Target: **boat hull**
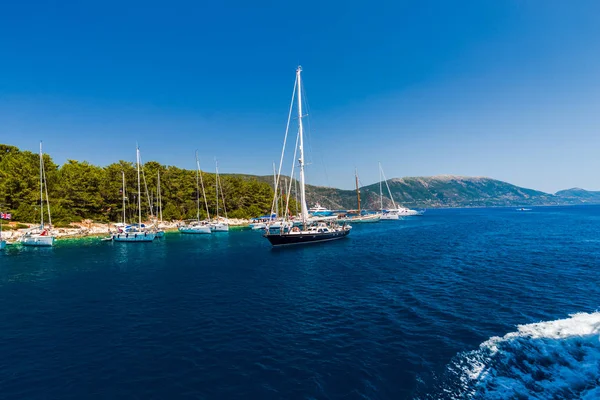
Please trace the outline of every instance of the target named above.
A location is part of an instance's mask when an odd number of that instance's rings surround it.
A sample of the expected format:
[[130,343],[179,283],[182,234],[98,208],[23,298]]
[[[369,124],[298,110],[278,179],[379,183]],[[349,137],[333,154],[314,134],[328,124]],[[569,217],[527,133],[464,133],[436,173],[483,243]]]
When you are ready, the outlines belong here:
[[340,231],[321,233],[295,233],[273,234],[268,234],[264,235],[273,246],[299,245],[322,242],[345,238],[350,233],[349,229],[340,230]]
[[179,232],[185,234],[211,234],[211,228],[208,226],[199,226],[195,227],[181,227],[179,228]]
[[22,237],[21,242],[22,245],[27,246],[48,247],[53,246],[55,237],[51,236],[31,235]]
[[213,232],[228,232],[229,230],[229,225],[227,224],[221,223],[217,223],[215,224],[211,224],[210,226],[210,230]]
[[266,223],[252,223],[248,225],[251,230],[258,230],[265,229],[266,227]]
[[152,242],[156,237],[155,233],[151,232],[145,232],[143,233],[120,233],[112,236],[114,242]]
[[0,250],[3,250],[6,246],[6,241],[2,240],[0,240]]
[[354,224],[355,223],[372,223],[379,222],[382,216],[378,215],[374,215],[376,216],[364,216],[352,218],[341,219],[340,222],[350,223]]
[[165,234],[165,232],[161,230],[155,232],[155,237],[158,238],[163,238]]

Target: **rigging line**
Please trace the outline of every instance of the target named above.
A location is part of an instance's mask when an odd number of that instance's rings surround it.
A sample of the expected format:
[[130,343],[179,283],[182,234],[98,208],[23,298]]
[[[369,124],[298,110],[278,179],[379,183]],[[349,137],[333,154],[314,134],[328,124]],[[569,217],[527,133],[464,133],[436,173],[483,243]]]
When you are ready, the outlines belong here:
[[225,219],[228,220],[228,218],[226,206],[225,202],[223,186],[221,180],[220,176],[218,174],[219,185],[221,192],[223,204],[223,208],[225,215]]
[[307,133],[307,139],[310,155],[310,159],[309,164],[313,164],[314,162],[313,156],[314,152],[312,146],[312,138],[311,121],[310,114],[311,116],[310,106],[308,100],[307,93],[306,95],[305,85],[302,86],[303,107],[306,109],[306,114],[305,114],[307,122],[307,129],[305,130]]
[[215,168],[216,172],[215,177],[216,205],[216,219],[218,222],[218,216],[219,218],[218,211],[219,211],[218,204],[219,197],[218,188],[219,184],[218,179],[218,166],[216,156],[215,158]]
[[[278,189],[281,172],[285,151],[289,130],[294,101],[295,96],[298,83],[298,78],[296,75],[292,97],[289,110],[284,140],[283,144],[282,149],[277,177],[274,190],[276,194]],[[274,196],[271,209],[271,215],[275,207],[276,196]]]
[[307,129],[304,131],[307,132],[307,139],[309,151],[310,159],[309,164],[314,164],[314,155],[317,154],[320,159],[321,163],[323,169],[325,174],[326,182],[327,187],[331,187],[330,182],[328,176],[327,168],[325,163],[323,153],[320,151],[314,152],[312,145],[312,139],[311,116],[311,110],[310,106],[306,92],[305,85],[302,87],[303,105],[306,109],[306,113]]
[[205,190],[203,182],[202,171],[200,167],[198,155],[196,150],[196,155],[197,171],[199,171],[200,183],[201,183],[202,191],[204,199],[207,215],[207,219],[210,220],[210,216],[208,204],[205,192]]
[[196,152],[196,161],[197,165],[196,172],[196,197],[197,219],[196,217],[198,223],[200,220],[200,198],[199,177],[198,158],[197,149]]
[[[274,160],[273,163],[273,176],[274,182],[273,180],[274,188],[276,187],[277,177],[275,162]],[[275,209],[275,214],[278,215],[279,211],[278,209],[276,211]],[[277,196],[277,192],[275,190],[274,194],[276,198]],[[275,200],[277,207],[278,208],[277,198]],[[271,216],[270,219],[272,219]],[[272,212],[271,215],[272,217]]]
[[298,202],[297,198],[298,194],[297,184],[297,180],[294,180],[294,197],[296,205],[296,216],[299,212],[298,207]]
[[149,192],[144,170],[144,165],[142,161],[141,154],[140,155],[140,160],[142,175],[144,183],[148,204],[150,211],[150,216],[154,218],[153,211],[153,207]]
[[46,198],[48,213],[49,226],[51,227],[52,226],[49,200],[47,182],[45,171],[45,165],[43,159],[43,153],[42,155],[42,172],[44,183]]
[[388,182],[386,177],[384,173],[382,168],[381,167],[381,172],[383,177],[385,181],[386,186],[388,190],[389,195],[393,205],[394,209],[397,209],[396,204],[393,198]]
[[292,161],[292,172],[290,178],[290,182],[289,189],[287,192],[287,199],[285,208],[284,213],[284,223],[287,219],[287,211],[289,207],[289,201],[291,192],[291,188],[293,177],[293,173],[295,169],[295,165],[298,148],[299,140],[299,129],[297,134],[294,152],[294,155]]

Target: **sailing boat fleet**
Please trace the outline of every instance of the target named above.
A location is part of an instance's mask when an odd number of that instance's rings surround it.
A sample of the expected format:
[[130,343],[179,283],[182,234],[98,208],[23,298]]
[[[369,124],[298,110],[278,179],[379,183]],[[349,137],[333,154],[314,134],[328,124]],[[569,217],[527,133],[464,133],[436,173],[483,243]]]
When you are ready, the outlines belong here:
[[[302,106],[303,91],[301,73],[303,68],[297,67],[296,78],[278,173],[274,168],[274,198],[270,215],[258,218],[250,225],[251,229],[265,229],[264,237],[274,246],[294,245],[337,240],[348,236],[352,228],[350,224],[394,220],[399,220],[406,216],[422,215],[423,211],[418,211],[399,206],[395,202],[380,162],[379,166],[380,182],[379,194],[380,200],[380,211],[375,213],[365,212],[361,207],[361,196],[358,173],[355,171],[357,210],[338,215],[318,204],[309,209],[306,201],[304,143],[304,132]],[[105,240],[128,243],[151,242],[155,239],[163,237],[165,233],[161,226],[163,221],[160,171],[157,172],[156,195],[156,218],[153,214],[153,206],[142,165],[139,147],[136,148],[137,194],[137,223],[127,224],[127,191],[124,170],[122,174],[122,222],[115,225],[118,230]],[[196,218],[177,227],[181,234],[207,234],[229,231],[229,226],[222,183],[219,175],[218,164],[215,159],[215,207],[212,220],[210,214],[207,197],[197,152],[196,153]],[[25,246],[53,246],[55,237],[52,232],[49,198],[43,159],[42,143],[40,141],[40,225],[26,232],[18,241]],[[294,103],[296,104],[298,128],[294,158],[299,163],[293,167],[289,183],[281,179],[281,171]],[[142,175],[153,225],[148,227],[142,221],[142,200],[141,179]],[[300,206],[299,215],[295,216],[289,212],[289,203],[293,184],[299,183],[300,200],[296,199]],[[389,209],[383,209],[383,183],[384,181],[393,207]],[[206,211],[206,219],[201,219],[201,193]],[[6,246],[6,242],[2,239],[2,227],[0,223],[0,250]],[[298,169],[299,180],[294,179],[294,169]],[[47,209],[47,226],[44,217],[44,205]],[[298,191],[297,187],[294,193],[297,197]],[[220,211],[224,212],[224,217],[220,216]]]

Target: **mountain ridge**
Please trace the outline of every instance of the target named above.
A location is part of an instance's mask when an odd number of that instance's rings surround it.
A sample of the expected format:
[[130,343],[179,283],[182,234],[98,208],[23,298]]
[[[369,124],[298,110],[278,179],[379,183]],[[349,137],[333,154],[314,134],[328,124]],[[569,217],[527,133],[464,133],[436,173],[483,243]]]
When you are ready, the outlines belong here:
[[[413,208],[477,207],[543,206],[556,205],[600,204],[600,193],[579,188],[562,190],[553,194],[514,185],[506,182],[483,176],[466,176],[444,175],[391,178],[387,180],[395,204]],[[349,209],[357,207],[356,190],[348,190],[307,184],[307,200],[309,206],[318,202],[323,206],[333,209]],[[379,195],[379,181],[373,184],[360,186],[362,208],[377,209],[381,208],[381,199]],[[388,208],[394,206],[387,190],[386,181],[381,181],[383,192],[383,207]],[[244,175],[245,177],[257,179],[268,183],[273,186],[273,176]],[[289,183],[289,177],[283,177]]]

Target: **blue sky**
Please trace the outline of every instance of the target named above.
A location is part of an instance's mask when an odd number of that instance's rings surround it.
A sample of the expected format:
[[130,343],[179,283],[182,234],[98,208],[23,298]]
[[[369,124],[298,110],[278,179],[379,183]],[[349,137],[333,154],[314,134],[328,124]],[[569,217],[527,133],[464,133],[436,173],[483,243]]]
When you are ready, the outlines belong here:
[[447,174],[487,176],[550,192],[574,186],[600,190],[600,23],[600,3],[593,1],[488,1],[280,2],[110,1],[91,3],[66,0],[62,2],[14,2],[3,4],[0,21],[0,142],[36,151],[39,139],[58,163],[73,158],[103,165],[122,159],[135,159],[135,142],[139,142],[144,159],[193,169],[194,149],[198,149],[204,169],[212,170],[214,157],[218,157],[220,171],[269,174],[280,152],[296,66],[301,63],[310,112],[308,183],[352,188],[354,167],[358,168],[363,185],[378,181],[377,161],[382,161],[387,177]]

